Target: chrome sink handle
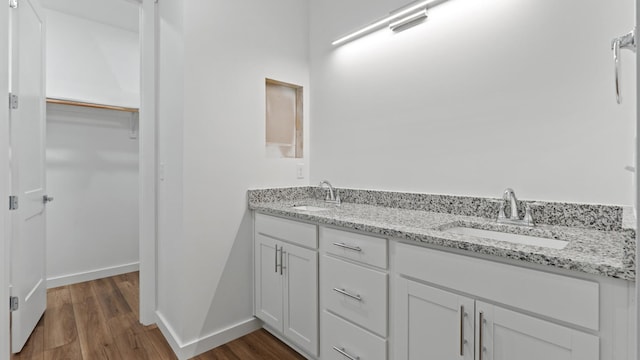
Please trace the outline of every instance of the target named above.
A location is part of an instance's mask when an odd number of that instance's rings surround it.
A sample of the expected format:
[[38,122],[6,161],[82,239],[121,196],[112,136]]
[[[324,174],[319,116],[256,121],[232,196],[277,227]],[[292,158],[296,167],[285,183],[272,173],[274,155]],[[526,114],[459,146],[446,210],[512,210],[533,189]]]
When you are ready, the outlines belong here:
[[522,219],[525,224],[529,226],[533,226],[535,225],[532,214],[531,210],[531,206],[529,203],[525,203],[525,214],[523,219]]
[[618,105],[622,102],[620,90],[620,49],[629,49],[635,53],[637,49],[635,38],[636,29],[635,27],[632,31],[620,37],[616,38],[612,40],[611,48],[613,52],[614,64],[614,74],[615,84],[616,98]]

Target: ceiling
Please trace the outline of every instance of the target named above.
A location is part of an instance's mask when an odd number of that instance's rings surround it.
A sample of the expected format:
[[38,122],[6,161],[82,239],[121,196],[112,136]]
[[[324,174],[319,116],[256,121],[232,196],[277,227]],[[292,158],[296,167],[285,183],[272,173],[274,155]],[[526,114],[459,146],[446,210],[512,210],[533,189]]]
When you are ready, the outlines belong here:
[[41,0],[40,3],[46,8],[94,21],[121,28],[138,33],[139,19],[139,9],[140,3],[136,0]]

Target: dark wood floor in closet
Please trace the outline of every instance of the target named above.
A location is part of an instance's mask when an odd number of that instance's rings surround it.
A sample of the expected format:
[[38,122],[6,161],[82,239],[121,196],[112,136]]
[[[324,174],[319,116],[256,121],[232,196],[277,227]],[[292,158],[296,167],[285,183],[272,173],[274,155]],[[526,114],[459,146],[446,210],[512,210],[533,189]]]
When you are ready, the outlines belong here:
[[[156,360],[177,359],[159,329],[155,325],[144,327],[138,321],[139,277],[137,272],[48,290],[47,310],[21,353],[12,356],[12,360],[56,360],[60,359],[79,360],[121,359],[125,360],[148,359]],[[195,360],[254,360],[271,359],[275,360],[304,359],[265,330],[260,330],[196,357]]]

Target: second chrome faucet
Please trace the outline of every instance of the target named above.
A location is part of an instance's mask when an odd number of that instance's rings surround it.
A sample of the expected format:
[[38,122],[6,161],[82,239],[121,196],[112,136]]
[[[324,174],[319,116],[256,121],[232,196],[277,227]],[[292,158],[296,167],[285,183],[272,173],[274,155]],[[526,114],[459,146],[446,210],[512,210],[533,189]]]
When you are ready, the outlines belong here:
[[[525,215],[521,220],[518,213],[518,208],[517,199],[514,190],[510,188],[506,188],[503,193],[503,200],[500,205],[498,216],[496,221],[499,223],[504,223],[516,225],[535,226],[531,212],[530,204],[525,203]],[[510,206],[510,217],[507,218],[505,212],[506,202],[509,202]]]

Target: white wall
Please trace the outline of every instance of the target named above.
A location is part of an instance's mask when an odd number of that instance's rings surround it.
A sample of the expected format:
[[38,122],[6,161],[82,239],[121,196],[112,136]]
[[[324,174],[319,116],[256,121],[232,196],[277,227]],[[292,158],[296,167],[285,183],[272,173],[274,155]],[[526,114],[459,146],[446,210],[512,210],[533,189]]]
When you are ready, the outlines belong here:
[[634,0],[612,2],[571,0],[561,1],[517,0],[450,0],[429,10],[430,17],[425,23],[397,34],[384,29],[340,47],[331,47],[331,42],[347,32],[381,17],[408,2],[404,0],[311,1],[312,144],[312,183],[327,177],[337,186],[496,197],[506,187],[513,187],[521,198],[575,202],[632,205],[632,175],[623,168],[633,164],[636,101],[634,55],[626,50],[623,54],[625,103],[620,106],[615,103],[610,45],[611,39],[627,32],[634,27]]
[[[185,310],[185,294],[187,282],[182,269],[184,262],[184,244],[182,240],[182,199],[183,117],[184,88],[183,69],[183,17],[182,0],[177,1],[163,2],[158,4],[159,11],[158,38],[159,45],[158,74],[158,164],[158,173],[157,272],[157,312],[176,333],[180,334],[182,326],[182,314]],[[171,338],[170,334],[165,333],[165,337]]]
[[[47,13],[47,97],[71,99],[97,103],[130,107],[139,107],[140,72],[139,67],[139,41],[137,32],[97,22],[49,9]],[[134,6],[133,15],[137,14],[137,10]]]
[[[296,179],[296,164],[308,160],[308,136],[305,142],[305,159],[267,159],[265,148],[265,77],[304,86],[306,106],[309,102],[308,36],[308,2],[297,0],[248,1],[196,0],[191,1],[160,2],[160,25],[159,134],[160,162],[165,168],[165,178],[159,185],[159,223],[158,276],[158,311],[165,320],[163,325],[171,329],[177,343],[190,351],[203,352],[213,345],[220,332],[251,320],[253,311],[251,218],[246,205],[246,191],[249,187],[306,184],[307,179]],[[309,107],[305,106],[305,128],[309,125]],[[183,87],[184,96],[177,101],[174,97]],[[183,298],[174,299],[176,289]],[[184,57],[178,54],[183,45]]]
[[47,275],[50,287],[81,280],[85,277],[106,276],[110,273],[136,270],[138,259],[138,140],[130,138],[131,130],[131,113],[50,105],[47,109],[47,191],[55,200],[47,206]]

